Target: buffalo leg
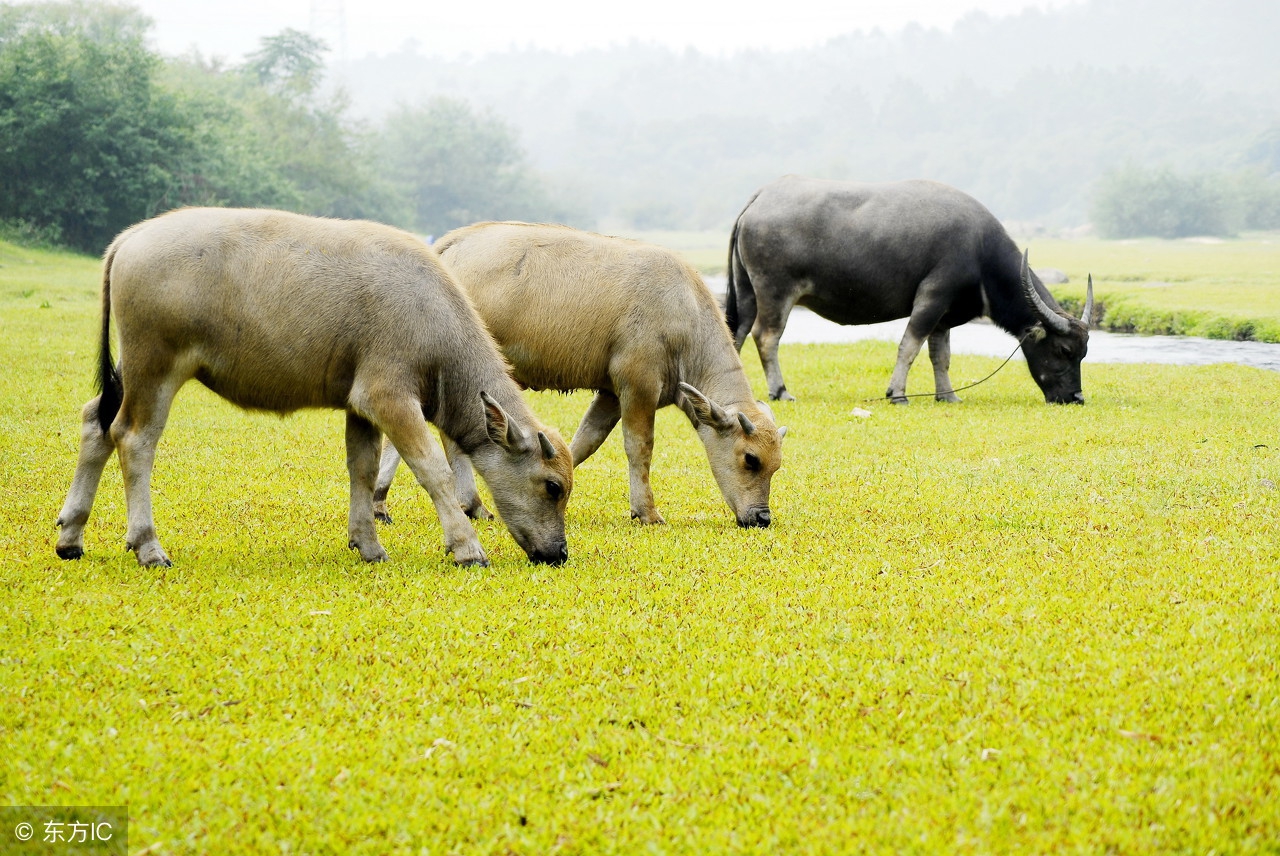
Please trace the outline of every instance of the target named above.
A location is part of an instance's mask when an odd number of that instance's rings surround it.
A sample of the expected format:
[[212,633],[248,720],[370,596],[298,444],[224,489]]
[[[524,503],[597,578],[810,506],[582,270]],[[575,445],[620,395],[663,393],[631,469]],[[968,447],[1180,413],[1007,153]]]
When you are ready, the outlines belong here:
[[423,488],[427,490],[442,526],[447,549],[459,565],[488,565],[488,560],[470,522],[459,506],[452,473],[444,453],[432,436],[419,406],[408,400],[400,400],[391,392],[380,394],[352,395],[357,410],[368,414],[371,419],[387,436]]
[[350,498],[348,528],[349,536],[349,547],[358,551],[365,562],[383,562],[388,558],[378,539],[374,523],[373,496],[379,468],[379,448],[381,444],[381,433],[373,423],[357,414],[348,411],[346,423],[347,464],[350,478]]
[[900,342],[895,366],[886,395],[894,404],[908,404],[906,393],[907,374],[926,340],[932,335],[948,306],[947,300],[937,293],[942,287],[941,281],[926,278],[919,287],[904,334]]
[[[454,475],[455,485],[461,508],[472,519],[492,520],[494,515],[484,506],[480,497],[470,459],[450,440],[443,438],[445,451]],[[402,458],[392,443],[386,442],[381,457],[378,476],[373,495],[374,518],[378,521],[389,525],[393,522],[387,506],[387,496]]]
[[646,390],[627,389],[620,394],[621,418],[624,435],[624,446],[628,460],[631,516],[645,524],[659,524],[666,523],[656,507],[650,483],[650,471],[653,446],[655,415],[658,398],[657,393]]
[[373,494],[373,513],[376,521],[388,524],[393,522],[389,514],[386,503],[389,490],[401,462],[401,458],[393,443],[388,441],[384,445],[380,460],[378,473]]
[[941,328],[933,332],[928,339],[929,354],[934,373],[935,387],[935,400],[952,403],[957,403],[961,401],[954,391],[949,375],[949,370],[951,354],[949,328]]
[[111,438],[118,452],[126,494],[127,518],[126,547],[134,552],[142,566],[168,566],[172,564],[160,543],[155,529],[150,486],[157,444],[164,428],[173,399],[182,382],[172,378],[135,377],[125,377],[123,402],[120,411],[111,427]]
[[484,505],[479,493],[471,460],[452,440],[442,435],[444,450],[453,472],[455,485],[460,506],[467,516],[473,519],[491,520],[495,517]]
[[578,466],[598,450],[620,419],[621,411],[618,397],[610,392],[602,390],[596,393],[573,436],[570,446],[574,467]]
[[909,403],[906,393],[906,381],[908,372],[924,343],[924,337],[914,331],[910,321],[899,345],[895,367],[885,396],[895,404],[905,404]]
[[60,531],[56,546],[57,555],[64,559],[79,559],[83,554],[83,532],[91,511],[105,466],[115,449],[109,433],[102,430],[98,420],[100,396],[87,403],[82,411],[82,427],[78,461],[72,483],[57,522]]
[[[794,396],[788,392],[782,374],[778,357],[778,349],[789,315],[798,297],[789,294],[777,302],[763,300],[758,303],[758,312],[752,332],[766,377],[770,398],[774,400],[795,401]],[[776,293],[764,282],[757,282],[757,293]]]

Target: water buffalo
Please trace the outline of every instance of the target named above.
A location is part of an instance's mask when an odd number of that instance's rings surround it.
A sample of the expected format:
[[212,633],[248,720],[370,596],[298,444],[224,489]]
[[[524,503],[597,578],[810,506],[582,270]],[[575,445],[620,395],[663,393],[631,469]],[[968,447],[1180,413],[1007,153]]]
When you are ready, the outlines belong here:
[[[643,523],[664,523],[654,501],[649,478],[656,409],[674,403],[683,408],[705,446],[716,482],[741,527],[770,525],[770,482],[781,461],[781,444],[786,428],[777,428],[767,408],[756,402],[715,300],[697,272],[670,251],[642,243],[583,232],[566,227],[515,223],[481,223],[447,233],[435,247],[473,302],[523,385],[537,390],[597,390],[570,444],[575,467],[591,456],[621,419],[630,475],[630,515]],[[464,459],[454,458],[460,498],[473,517],[485,514]],[[394,447],[387,445],[375,500],[384,500],[398,461]]]
[[935,397],[942,401],[959,401],[949,380],[950,329],[983,315],[1019,339],[1033,377],[1049,403],[1083,403],[1080,364],[1086,353],[1093,300],[1091,280],[1081,319],[1066,315],[1028,266],[1026,258],[995,217],[975,199],[952,187],[928,181],[869,184],[787,176],[758,190],[740,214],[731,233],[725,318],[739,350],[750,333],[756,341],[772,399],[795,400],[786,389],[776,351],[791,309],[799,304],[836,323],[858,325],[909,317],[886,395],[895,403],[906,403],[906,375],[926,338],[935,375]]
[[[374,530],[373,497],[382,433],[393,439],[437,509],[448,549],[458,564],[487,564],[487,557],[458,502],[449,465],[427,428],[424,417],[471,457],[491,488],[499,512],[514,538],[533,561],[560,564],[567,556],[563,514],[572,485],[572,462],[566,443],[536,420],[472,306],[427,246],[407,233],[374,223],[319,219],[266,210],[182,209],[133,226],[112,242],[104,257],[98,396],[84,406],[79,461],[60,519],[57,555],[70,560],[83,555],[83,533],[105,464],[117,450],[125,483],[128,521],[126,543],[143,566],[169,566],[154,527],[149,486],[155,450],[176,392],[191,377],[240,407],[284,413],[308,407],[345,410],[347,462],[350,477],[349,544],[369,563],[387,558]],[[120,365],[113,365],[109,347],[110,317],[114,310],[120,338]]]

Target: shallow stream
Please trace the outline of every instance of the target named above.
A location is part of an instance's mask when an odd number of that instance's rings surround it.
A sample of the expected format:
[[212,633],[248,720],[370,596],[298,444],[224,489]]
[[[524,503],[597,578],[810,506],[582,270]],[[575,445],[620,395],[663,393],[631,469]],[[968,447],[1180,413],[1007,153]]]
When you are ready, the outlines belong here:
[[[1236,363],[1280,372],[1280,344],[1215,340],[1194,337],[1154,336],[1109,333],[1095,330],[1090,333],[1087,362],[1157,363],[1187,365],[1200,365],[1216,363]],[[826,320],[806,309],[797,308],[791,313],[782,339],[783,343],[844,343],[870,339],[899,342],[908,320],[904,319],[878,324],[855,326],[842,326]],[[1006,357],[1015,349],[1017,339],[984,319],[952,329],[951,344],[953,353]],[[707,277],[708,284],[714,293],[721,295],[724,289],[724,277]],[[1014,358],[1024,359],[1019,351]],[[927,349],[920,355],[927,358]]]

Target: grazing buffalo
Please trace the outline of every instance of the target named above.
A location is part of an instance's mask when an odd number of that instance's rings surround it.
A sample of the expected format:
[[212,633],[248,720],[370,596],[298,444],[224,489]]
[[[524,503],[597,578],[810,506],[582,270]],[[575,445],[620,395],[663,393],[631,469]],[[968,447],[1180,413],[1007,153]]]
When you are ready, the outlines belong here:
[[[143,565],[170,565],[154,528],[149,486],[155,450],[176,392],[192,377],[239,407],[283,413],[307,407],[345,410],[347,461],[350,477],[349,545],[370,563],[387,558],[374,530],[373,499],[382,434],[394,441],[437,509],[448,549],[458,564],[487,564],[487,557],[458,502],[449,465],[427,428],[424,417],[470,456],[490,486],[500,515],[517,542],[533,561],[558,564],[568,558],[563,518],[572,483],[571,456],[563,441],[534,418],[476,312],[428,247],[407,233],[374,223],[317,219],[278,211],[186,208],[138,224],[121,234],[104,254],[99,394],[84,407],[79,462],[59,520],[58,555],[69,560],[83,555],[83,533],[106,461],[118,450],[125,484],[128,522],[126,543]],[[114,311],[119,332],[120,363],[113,366],[109,348],[110,317]]]
[[[630,474],[630,515],[645,524],[664,522],[655,504],[649,478],[656,409],[674,403],[683,408],[705,446],[716,482],[741,527],[770,525],[770,480],[780,464],[784,428],[776,428],[769,410],[756,402],[715,300],[697,272],[670,251],[642,243],[583,232],[566,227],[515,223],[482,223],[449,232],[436,245],[439,254],[475,305],[522,385],[539,390],[597,390],[570,444],[575,467],[594,453],[621,419]],[[464,457],[454,456],[460,498],[471,516],[486,515]],[[375,500],[384,500],[398,461],[394,447],[387,445]]]
[[1049,403],[1083,403],[1080,364],[1086,353],[1093,297],[1091,281],[1081,320],[1065,314],[1042,284],[999,221],[978,201],[954,188],[925,180],[878,184],[809,179],[789,175],[758,190],[738,217],[730,239],[726,318],[738,348],[753,334],[773,399],[794,400],[785,387],[776,351],[791,309],[799,304],[839,324],[861,325],[909,317],[886,395],[895,403],[906,403],[906,373],[927,338],[935,379],[935,397],[942,401],[959,401],[948,377],[951,328],[983,315],[1019,339],[1033,377]]

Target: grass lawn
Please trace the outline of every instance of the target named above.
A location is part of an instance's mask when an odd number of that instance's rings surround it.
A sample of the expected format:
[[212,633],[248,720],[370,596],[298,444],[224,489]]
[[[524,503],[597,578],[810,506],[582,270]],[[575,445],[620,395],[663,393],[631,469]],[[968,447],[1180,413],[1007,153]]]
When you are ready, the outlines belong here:
[[[387,853],[1274,852],[1280,837],[1280,448],[1280,374],[1233,366],[1084,365],[1085,407],[1048,407],[1024,368],[1012,364],[957,405],[865,403],[882,392],[895,355],[892,343],[784,347],[799,401],[774,407],[788,431],[769,530],[738,530],[716,489],[694,432],[673,408],[659,413],[653,482],[667,526],[643,528],[629,522],[624,455],[616,435],[578,472],[569,512],[570,563],[558,569],[530,565],[500,523],[478,525],[492,568],[459,570],[446,560],[429,500],[402,475],[390,498],[397,523],[382,532],[391,562],[367,567],[345,548],[346,479],[340,414],[309,411],[286,419],[238,411],[193,383],[181,393],[159,452],[154,482],[157,526],[175,567],[142,570],[123,549],[124,503],[118,464],[109,464],[79,562],[56,559],[54,522],[75,465],[80,405],[92,395],[98,276],[94,260],[0,247],[0,441],[4,466],[0,582],[0,804],[129,805],[131,853]],[[541,417],[571,435],[588,396],[530,395]],[[957,354],[951,370],[957,385],[983,376],[1000,361]],[[757,391],[765,389],[755,358],[745,360]]]

